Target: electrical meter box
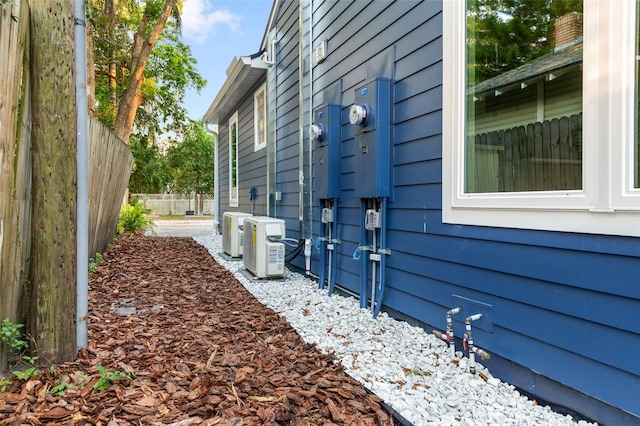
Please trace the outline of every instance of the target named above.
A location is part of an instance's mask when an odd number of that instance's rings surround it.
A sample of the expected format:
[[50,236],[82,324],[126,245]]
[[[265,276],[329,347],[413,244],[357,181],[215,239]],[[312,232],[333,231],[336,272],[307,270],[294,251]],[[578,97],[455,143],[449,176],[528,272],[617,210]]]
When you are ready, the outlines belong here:
[[314,161],[315,170],[314,183],[314,189],[315,197],[319,199],[336,199],[340,198],[341,160],[341,105],[337,104],[327,104],[316,109],[314,113],[314,121],[309,130],[311,140],[313,144],[315,160]]
[[351,107],[349,113],[349,122],[356,127],[354,132],[355,140],[355,196],[361,198],[370,198],[391,197],[392,185],[391,181],[392,169],[392,145],[391,116],[392,104],[390,79],[378,77],[355,89],[355,103]]

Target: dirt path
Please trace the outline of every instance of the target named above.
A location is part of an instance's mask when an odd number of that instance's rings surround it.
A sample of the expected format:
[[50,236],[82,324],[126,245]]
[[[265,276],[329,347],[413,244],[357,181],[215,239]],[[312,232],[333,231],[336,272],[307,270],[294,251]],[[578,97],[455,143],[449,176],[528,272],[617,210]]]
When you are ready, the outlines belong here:
[[[379,399],[366,393],[364,387],[347,375],[331,358],[303,342],[286,321],[254,299],[229,272],[217,264],[202,247],[189,238],[167,237],[121,237],[103,256],[103,261],[92,279],[90,295],[89,348],[81,351],[76,361],[58,366],[53,370],[43,369],[35,379],[21,381],[16,378],[6,392],[0,394],[0,417],[5,424],[62,425],[246,425],[392,425],[391,417],[380,407]],[[106,390],[96,389],[105,384]]]

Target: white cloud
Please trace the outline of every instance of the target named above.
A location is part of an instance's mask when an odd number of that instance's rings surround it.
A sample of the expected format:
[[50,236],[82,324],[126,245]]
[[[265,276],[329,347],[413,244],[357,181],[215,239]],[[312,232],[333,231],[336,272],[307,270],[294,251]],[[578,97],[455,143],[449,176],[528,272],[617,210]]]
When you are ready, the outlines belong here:
[[190,40],[198,44],[202,44],[223,25],[233,32],[236,32],[241,26],[242,17],[231,12],[227,9],[215,9],[211,4],[210,0],[185,0],[182,14],[182,32],[185,39]]

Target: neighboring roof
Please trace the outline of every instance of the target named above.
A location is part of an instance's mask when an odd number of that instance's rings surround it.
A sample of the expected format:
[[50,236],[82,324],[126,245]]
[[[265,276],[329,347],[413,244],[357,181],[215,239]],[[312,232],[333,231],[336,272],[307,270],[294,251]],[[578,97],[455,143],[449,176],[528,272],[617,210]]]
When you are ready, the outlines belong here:
[[251,55],[233,59],[227,70],[227,78],[225,82],[212,103],[203,117],[202,121],[207,124],[217,124],[237,108],[238,104],[258,81],[264,77],[267,66],[261,58],[263,51],[261,51]]
[[583,44],[580,42],[561,50],[552,52],[535,59],[517,68],[508,71],[495,77],[486,80],[469,89],[468,94],[477,96],[487,92],[506,89],[517,84],[528,83],[544,78],[551,74],[574,66],[582,62],[583,54]]

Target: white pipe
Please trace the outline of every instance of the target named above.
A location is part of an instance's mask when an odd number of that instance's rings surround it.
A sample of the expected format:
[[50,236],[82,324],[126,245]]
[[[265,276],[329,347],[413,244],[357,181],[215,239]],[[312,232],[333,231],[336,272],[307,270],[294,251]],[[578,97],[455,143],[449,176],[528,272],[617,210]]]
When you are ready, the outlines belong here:
[[377,242],[376,239],[376,233],[374,228],[372,231],[373,236],[372,241],[372,251],[370,257],[372,261],[372,272],[371,285],[372,289],[371,294],[371,312],[373,313],[375,309],[376,284],[376,264],[375,257],[373,256],[376,252],[377,248],[376,247]]
[[[213,219],[213,235],[218,235],[218,225],[220,224],[219,217],[219,179],[215,178],[214,181],[214,188]],[[204,127],[207,132],[213,136],[214,140],[214,177],[219,176],[219,165],[218,146],[219,144],[217,131],[215,125],[213,130],[207,126],[211,123],[204,123]]]
[[332,258],[333,252],[330,248],[332,245],[332,226],[333,222],[332,222],[328,224],[328,238],[327,242],[328,260],[328,272],[327,270],[328,291],[332,290],[331,289],[331,284],[330,286],[331,281],[332,265]]
[[305,244],[304,253],[305,257],[306,275],[310,275],[311,272],[310,268],[311,256],[311,239],[307,239],[305,240]]
[[473,337],[471,327],[471,322],[477,320],[481,319],[483,315],[479,313],[466,318],[465,323],[466,330],[465,337],[465,342],[468,343],[469,369],[470,374],[476,374],[476,369],[475,354],[477,353],[484,359],[489,359],[489,354],[483,350],[474,347]]
[[88,189],[88,111],[86,86],[87,82],[86,35],[86,16],[84,0],[74,0],[75,71],[76,75],[75,84],[76,94],[77,130],[76,150],[77,158],[77,201],[76,208],[77,212],[76,233],[76,277],[77,281],[76,292],[76,345],[78,349],[87,347],[88,339],[88,264],[89,259],[88,248],[88,218],[89,212]]
[[446,340],[449,345],[451,358],[454,359],[456,358],[455,351],[455,337],[453,327],[452,319],[452,315],[459,313],[462,310],[459,306],[450,310],[446,314],[446,320],[447,324],[446,333]]
[[275,64],[275,47],[277,43],[277,40],[272,40],[270,47],[262,56],[262,61],[269,66],[271,66]]

